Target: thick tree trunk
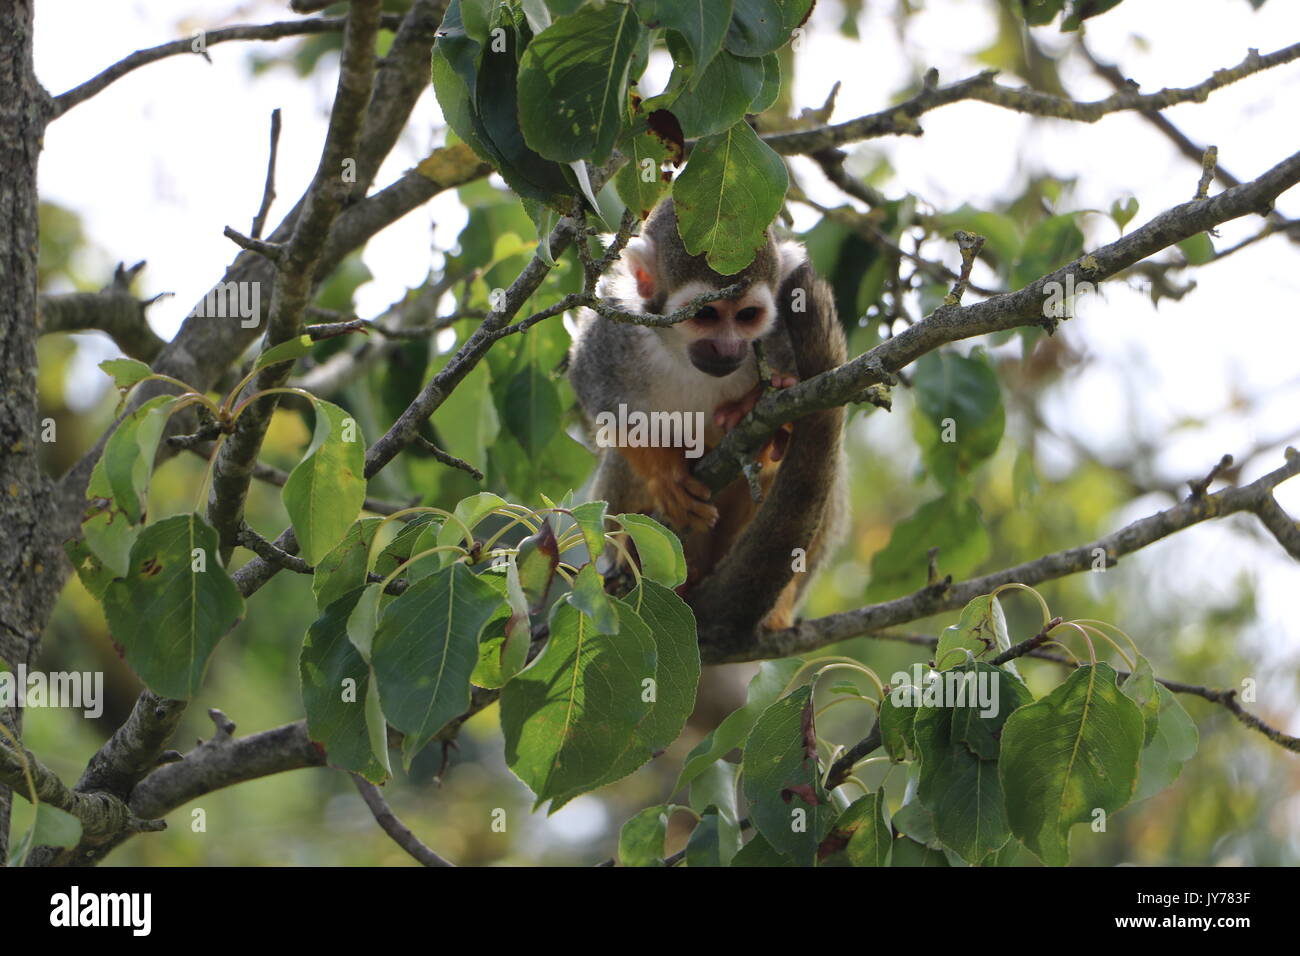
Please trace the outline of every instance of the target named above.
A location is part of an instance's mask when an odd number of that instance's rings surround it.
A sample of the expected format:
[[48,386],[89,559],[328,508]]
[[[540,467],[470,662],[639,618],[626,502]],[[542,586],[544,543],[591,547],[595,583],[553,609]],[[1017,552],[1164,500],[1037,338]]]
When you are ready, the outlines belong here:
[[[42,475],[37,459],[36,326],[38,239],[37,163],[51,100],[35,78],[32,59],[33,0],[8,0],[0,6],[0,655],[11,666],[32,660],[39,636],[67,573],[51,524],[51,483]],[[0,786],[0,866],[7,858],[12,793]],[[21,724],[18,709],[0,709],[0,719],[13,734]]]

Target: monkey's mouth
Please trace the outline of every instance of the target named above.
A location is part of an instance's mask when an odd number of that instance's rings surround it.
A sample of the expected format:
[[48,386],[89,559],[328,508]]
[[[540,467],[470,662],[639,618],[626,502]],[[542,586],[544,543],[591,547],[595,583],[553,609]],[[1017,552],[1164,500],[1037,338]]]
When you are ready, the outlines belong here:
[[713,377],[724,377],[738,370],[743,362],[743,358],[702,357],[691,357],[692,364],[699,370]]

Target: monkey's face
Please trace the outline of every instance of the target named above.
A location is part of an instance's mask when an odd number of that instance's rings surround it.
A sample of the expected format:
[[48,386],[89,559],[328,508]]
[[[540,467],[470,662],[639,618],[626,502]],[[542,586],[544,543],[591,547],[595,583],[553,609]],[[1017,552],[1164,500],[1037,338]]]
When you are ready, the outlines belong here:
[[[755,283],[735,300],[719,299],[702,306],[694,316],[667,330],[678,342],[695,368],[711,376],[724,377],[738,370],[752,351],[752,342],[770,331],[775,321],[775,300],[771,289],[766,283]],[[665,314],[673,312],[698,296],[712,290],[708,285],[693,281],[675,291],[664,305]]]

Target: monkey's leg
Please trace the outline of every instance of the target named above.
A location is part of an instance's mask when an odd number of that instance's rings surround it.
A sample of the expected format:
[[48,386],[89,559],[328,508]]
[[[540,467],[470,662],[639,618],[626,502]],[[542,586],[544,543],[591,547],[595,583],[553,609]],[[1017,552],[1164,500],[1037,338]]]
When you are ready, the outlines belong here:
[[709,487],[691,476],[683,448],[665,447],[628,447],[618,449],[632,469],[645,484],[654,509],[661,513],[675,528],[689,532],[707,530],[717,522],[718,511],[709,501],[711,494]]

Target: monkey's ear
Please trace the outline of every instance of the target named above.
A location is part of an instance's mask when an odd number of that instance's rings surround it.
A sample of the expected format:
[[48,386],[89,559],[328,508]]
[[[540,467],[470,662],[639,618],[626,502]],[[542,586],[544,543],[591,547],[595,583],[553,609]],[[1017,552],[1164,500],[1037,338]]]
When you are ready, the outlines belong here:
[[635,280],[639,297],[645,300],[653,299],[658,287],[658,266],[653,242],[647,238],[643,237],[631,241],[626,248],[624,254],[628,263],[628,270]]
[[779,277],[778,284],[786,278],[808,259],[805,247],[801,244],[792,240],[783,240],[777,245]]

